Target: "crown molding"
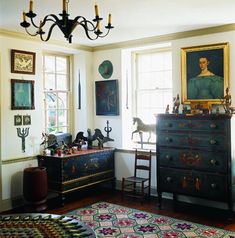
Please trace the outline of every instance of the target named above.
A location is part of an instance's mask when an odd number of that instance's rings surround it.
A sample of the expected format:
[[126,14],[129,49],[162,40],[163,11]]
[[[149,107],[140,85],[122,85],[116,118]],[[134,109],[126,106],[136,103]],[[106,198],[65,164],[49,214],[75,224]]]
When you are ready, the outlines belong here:
[[113,49],[122,48],[131,48],[138,47],[143,45],[154,44],[161,42],[170,41],[185,38],[199,36],[210,34],[218,33],[222,32],[231,31],[235,30],[235,24],[225,24],[227,25],[223,25],[212,27],[204,28],[193,30],[187,31],[168,34],[158,36],[143,38],[135,40],[126,41],[118,43],[110,44],[99,46],[93,47],[93,51],[100,51]]
[[[219,25],[219,26],[204,28],[193,30],[187,31],[168,34],[158,36],[150,37],[143,38],[135,40],[131,40],[122,42],[97,46],[92,47],[92,46],[81,45],[72,43],[73,44],[68,44],[64,42],[57,40],[51,40],[46,43],[48,44],[52,44],[65,47],[74,49],[87,51],[92,52],[122,48],[130,48],[151,44],[155,44],[161,42],[170,41],[185,38],[205,35],[223,32],[231,31],[235,30],[235,24],[233,23],[234,24]],[[24,33],[22,33],[6,30],[2,28],[0,28],[0,35],[22,39],[26,40],[39,42],[43,43],[40,39],[35,37],[31,37]]]
[[[25,40],[33,41],[43,43],[41,44],[45,43],[41,41],[40,38],[36,37],[32,37],[24,33],[17,32],[13,31],[5,30],[7,29],[0,28],[0,36],[11,37],[20,39]],[[69,44],[58,40],[55,40],[51,39],[51,40],[46,42],[47,44],[51,44],[74,49],[87,51],[92,52],[93,50],[93,48],[89,46],[82,45],[71,43],[73,44]]]

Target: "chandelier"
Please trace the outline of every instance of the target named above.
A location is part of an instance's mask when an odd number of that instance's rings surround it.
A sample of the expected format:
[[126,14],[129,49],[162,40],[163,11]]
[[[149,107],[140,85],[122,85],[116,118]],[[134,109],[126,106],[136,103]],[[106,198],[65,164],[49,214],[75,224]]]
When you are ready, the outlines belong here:
[[[99,15],[98,10],[98,5],[95,5],[95,18],[91,21],[82,16],[77,16],[73,19],[69,19],[68,8],[68,4],[69,0],[62,0],[62,13],[60,13],[58,17],[54,14],[49,14],[45,16],[43,20],[40,21],[39,25],[35,24],[34,18],[38,15],[33,12],[33,0],[30,0],[29,5],[29,12],[23,12],[23,20],[20,24],[26,31],[29,35],[34,36],[40,35],[41,41],[48,41],[50,38],[54,27],[57,26],[63,32],[64,36],[68,41],[70,43],[72,43],[72,36],[73,38],[72,31],[78,26],[82,26],[85,31],[86,36],[91,40],[94,40],[100,37],[106,37],[109,33],[110,29],[115,28],[111,24],[111,14],[108,15],[108,24],[104,27],[108,30],[105,34],[101,31],[100,27],[102,19]],[[36,33],[30,33],[28,29],[31,25],[36,28]],[[42,29],[48,22],[50,25],[47,33]],[[30,22],[27,21],[29,18]]]

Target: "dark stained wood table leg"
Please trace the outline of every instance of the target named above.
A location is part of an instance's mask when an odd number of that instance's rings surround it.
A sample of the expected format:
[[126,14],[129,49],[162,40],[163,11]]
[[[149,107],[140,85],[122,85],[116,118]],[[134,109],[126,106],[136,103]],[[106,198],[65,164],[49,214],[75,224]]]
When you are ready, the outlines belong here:
[[162,192],[158,192],[158,205],[159,209],[161,209],[162,203]]

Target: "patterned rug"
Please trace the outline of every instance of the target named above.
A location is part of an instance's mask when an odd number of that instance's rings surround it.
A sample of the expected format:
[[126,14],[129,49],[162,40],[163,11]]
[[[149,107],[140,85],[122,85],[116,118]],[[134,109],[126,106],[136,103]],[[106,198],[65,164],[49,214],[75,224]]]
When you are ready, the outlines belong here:
[[93,229],[94,229],[98,237],[106,237],[111,238],[115,237],[120,238],[182,238],[188,237],[201,238],[235,238],[235,232],[220,229],[191,222],[176,219],[169,217],[154,214],[109,203],[105,202],[98,202],[86,208],[78,209],[66,214],[82,221]]

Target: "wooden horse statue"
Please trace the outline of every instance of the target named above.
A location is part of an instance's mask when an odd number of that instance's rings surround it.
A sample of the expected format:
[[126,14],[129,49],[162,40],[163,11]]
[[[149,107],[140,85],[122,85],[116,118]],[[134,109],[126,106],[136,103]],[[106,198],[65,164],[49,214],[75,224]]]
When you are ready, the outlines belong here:
[[133,126],[136,122],[137,124],[137,128],[136,130],[132,132],[132,140],[133,138],[133,134],[135,133],[139,133],[141,142],[143,141],[142,134],[143,136],[143,132],[148,132],[149,134],[148,141],[148,143],[151,137],[151,133],[157,134],[156,133],[156,124],[144,124],[142,120],[140,118],[136,117],[134,117],[133,120]]

